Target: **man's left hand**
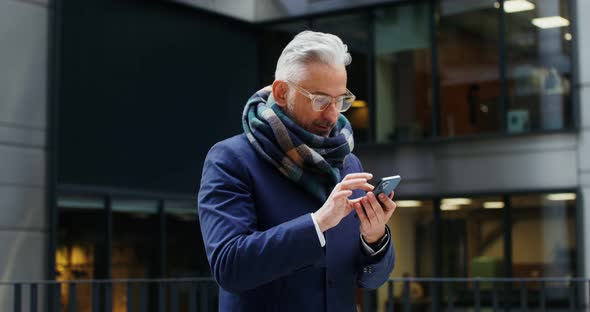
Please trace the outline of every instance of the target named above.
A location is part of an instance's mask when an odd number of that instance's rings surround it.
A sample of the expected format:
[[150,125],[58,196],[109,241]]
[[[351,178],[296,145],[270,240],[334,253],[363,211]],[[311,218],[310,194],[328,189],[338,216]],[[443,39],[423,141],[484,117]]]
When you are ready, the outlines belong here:
[[394,191],[388,197],[385,194],[381,193],[378,201],[373,192],[368,192],[366,196],[358,199],[352,204],[361,222],[360,229],[362,235],[364,239],[369,245],[377,242],[385,235],[385,226],[396,208],[396,205],[393,201]]

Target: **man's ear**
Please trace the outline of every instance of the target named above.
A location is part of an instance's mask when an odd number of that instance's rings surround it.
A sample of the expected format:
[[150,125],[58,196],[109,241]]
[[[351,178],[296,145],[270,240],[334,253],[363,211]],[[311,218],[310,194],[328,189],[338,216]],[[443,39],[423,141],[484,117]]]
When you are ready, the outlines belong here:
[[272,85],[272,91],[273,97],[276,103],[281,107],[286,107],[288,103],[288,86],[286,82],[279,80],[275,80]]

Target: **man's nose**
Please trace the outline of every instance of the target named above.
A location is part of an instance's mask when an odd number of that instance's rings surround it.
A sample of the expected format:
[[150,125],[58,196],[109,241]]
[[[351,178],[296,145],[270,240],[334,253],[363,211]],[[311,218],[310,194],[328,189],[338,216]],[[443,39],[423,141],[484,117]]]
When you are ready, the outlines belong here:
[[336,122],[338,118],[340,113],[338,109],[337,110],[336,100],[333,99],[330,104],[324,111],[324,118],[334,123]]

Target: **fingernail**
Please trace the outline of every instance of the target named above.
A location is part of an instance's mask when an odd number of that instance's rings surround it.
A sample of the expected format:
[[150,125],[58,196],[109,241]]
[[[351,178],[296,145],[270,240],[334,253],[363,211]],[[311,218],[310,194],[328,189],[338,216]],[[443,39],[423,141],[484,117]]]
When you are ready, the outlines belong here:
[[378,196],[383,199],[384,198],[386,197],[385,194],[382,193]]

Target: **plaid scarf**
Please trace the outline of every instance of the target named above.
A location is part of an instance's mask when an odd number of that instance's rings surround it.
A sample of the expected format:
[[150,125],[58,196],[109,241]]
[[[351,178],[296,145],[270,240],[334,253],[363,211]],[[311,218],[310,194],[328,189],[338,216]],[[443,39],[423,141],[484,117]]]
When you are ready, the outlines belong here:
[[248,101],[245,107],[242,118],[244,131],[257,153],[279,170],[283,175],[308,191],[324,202],[335,185],[340,182],[340,170],[342,169],[345,157],[353,150],[354,144],[351,125],[341,113],[338,119],[336,125],[328,137],[318,136],[302,128],[286,115],[270,94],[269,87],[255,93]]

